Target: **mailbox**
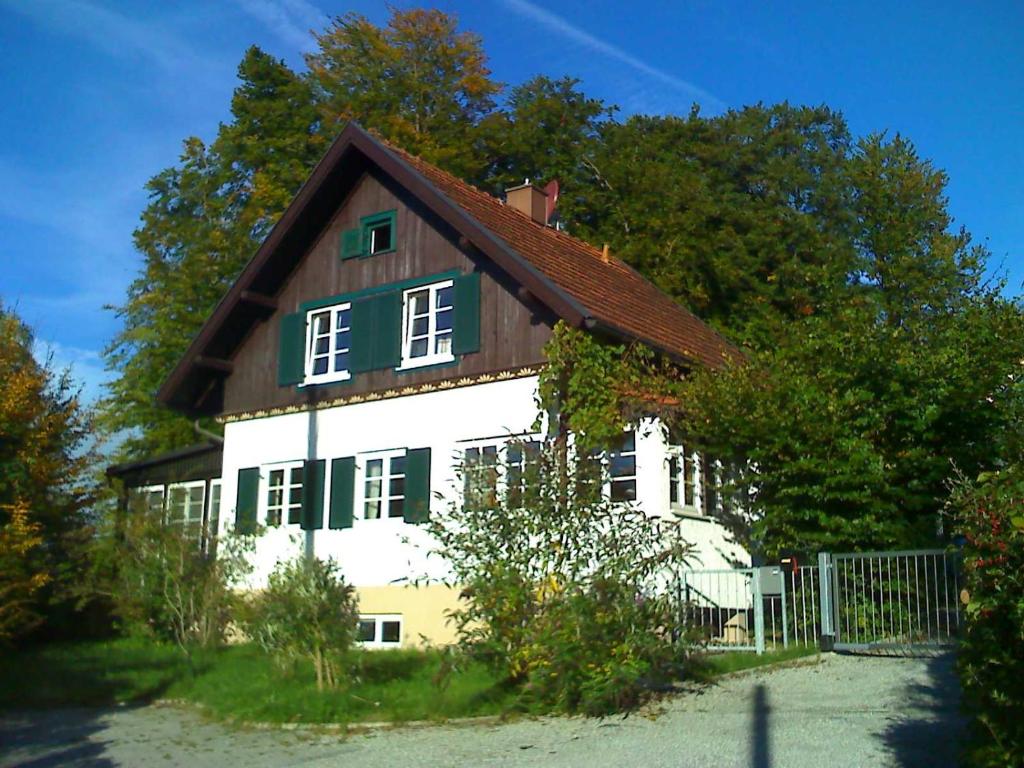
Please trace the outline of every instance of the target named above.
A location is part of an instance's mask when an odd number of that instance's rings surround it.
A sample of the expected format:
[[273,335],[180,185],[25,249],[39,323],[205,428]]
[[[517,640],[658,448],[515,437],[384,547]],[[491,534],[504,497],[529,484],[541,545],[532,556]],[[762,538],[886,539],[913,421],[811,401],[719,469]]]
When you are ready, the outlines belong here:
[[762,596],[782,595],[784,583],[783,567],[780,565],[773,565],[771,566],[762,566],[756,569],[756,575]]

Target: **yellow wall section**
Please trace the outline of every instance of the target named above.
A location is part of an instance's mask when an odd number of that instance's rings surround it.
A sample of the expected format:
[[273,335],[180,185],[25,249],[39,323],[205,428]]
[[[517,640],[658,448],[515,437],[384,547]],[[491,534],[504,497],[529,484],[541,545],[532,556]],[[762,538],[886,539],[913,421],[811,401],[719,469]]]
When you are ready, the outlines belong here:
[[457,639],[454,625],[447,621],[447,613],[459,606],[459,589],[434,584],[417,587],[409,586],[368,586],[356,588],[360,614],[400,614],[402,618],[402,647],[414,647],[426,644],[443,645],[454,643]]

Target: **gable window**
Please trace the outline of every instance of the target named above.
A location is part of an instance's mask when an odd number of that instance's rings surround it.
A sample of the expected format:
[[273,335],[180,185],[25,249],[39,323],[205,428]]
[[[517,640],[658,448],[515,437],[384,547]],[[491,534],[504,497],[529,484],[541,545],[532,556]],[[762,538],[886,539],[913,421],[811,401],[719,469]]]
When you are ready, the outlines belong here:
[[453,346],[454,296],[453,280],[436,283],[403,291],[402,359],[400,368],[409,368],[454,361]]
[[351,322],[351,304],[345,303],[333,306],[309,311],[307,315],[307,335],[304,383],[309,384],[346,380],[350,378]]
[[364,471],[363,480],[363,520],[373,520],[391,518],[404,518],[406,463],[405,450],[366,457],[363,462]]
[[393,250],[393,241],[394,235],[392,222],[390,218],[367,226],[367,240],[368,250],[371,255],[377,254]]
[[380,614],[372,615],[362,614],[359,618],[357,629],[356,639],[361,645],[369,647],[395,647],[401,645],[402,625],[402,616],[398,614]]
[[286,464],[269,467],[266,473],[265,518],[267,526],[280,526],[283,521],[298,522],[301,513],[303,489],[302,470],[302,462],[290,462]]
[[167,518],[168,524],[182,526],[188,535],[198,538],[202,537],[203,516],[205,497],[205,480],[187,483],[175,484],[168,486]]
[[636,482],[636,444],[635,431],[631,430],[624,434],[620,445],[608,453],[610,481],[611,485],[610,497],[612,501],[625,502],[635,501],[637,491]]

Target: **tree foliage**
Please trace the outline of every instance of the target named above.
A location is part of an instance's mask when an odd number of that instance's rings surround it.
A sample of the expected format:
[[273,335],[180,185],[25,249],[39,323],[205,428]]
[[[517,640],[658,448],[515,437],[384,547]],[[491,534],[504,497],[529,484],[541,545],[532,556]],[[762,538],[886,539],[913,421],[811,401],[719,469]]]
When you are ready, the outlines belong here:
[[305,59],[314,83],[326,125],[335,133],[349,120],[355,120],[413,153],[460,176],[479,180],[486,162],[479,150],[479,122],[493,110],[500,85],[491,78],[480,38],[473,33],[457,31],[457,19],[438,10],[394,9],[385,27],[379,27],[355,12],[336,18],[325,32],[314,35],[319,49]]
[[965,626],[957,656],[967,711],[973,718],[975,732],[969,748],[969,765],[999,767],[1024,763],[1024,656],[1024,471],[1018,461],[995,472],[982,474],[973,482],[959,481],[950,506],[955,522],[966,538],[963,566],[964,572]]
[[94,455],[89,441],[90,415],[80,404],[78,391],[72,382],[69,371],[56,372],[50,358],[40,364],[33,355],[33,335],[12,310],[0,309],[0,444],[0,640],[11,640],[38,625],[46,614],[46,602],[59,601],[76,564],[71,554],[88,522],[86,510],[94,492],[87,472]]
[[468,481],[465,501],[452,504],[446,515],[431,517],[429,530],[439,543],[436,553],[450,565],[452,583],[463,588],[466,600],[453,616],[462,647],[512,680],[525,684],[529,696],[565,710],[601,714],[633,707],[649,693],[651,682],[670,680],[685,651],[665,629],[675,624],[671,595],[664,587],[676,569],[684,568],[688,551],[675,521],[663,519],[635,507],[611,502],[603,487],[608,476],[599,459],[586,449],[566,451],[558,437],[539,443],[510,444],[509,450],[520,455],[520,460],[487,466],[462,465],[458,471]]
[[141,497],[132,497],[126,512],[113,511],[99,528],[89,547],[90,574],[81,591],[109,601],[123,631],[176,644],[190,663],[195,649],[216,647],[224,642],[230,624],[235,618],[239,599],[236,590],[243,586],[252,569],[249,559],[253,549],[252,537],[229,535],[221,539],[210,536],[203,547],[197,528],[169,522],[163,509],[149,509]]

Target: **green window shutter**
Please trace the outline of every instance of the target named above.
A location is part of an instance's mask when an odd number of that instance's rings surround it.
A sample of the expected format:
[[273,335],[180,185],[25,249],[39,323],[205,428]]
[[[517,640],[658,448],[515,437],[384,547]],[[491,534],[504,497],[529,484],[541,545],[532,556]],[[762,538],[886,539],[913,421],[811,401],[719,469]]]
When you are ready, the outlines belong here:
[[406,523],[419,523],[426,522],[429,516],[430,486],[430,448],[408,449],[406,456],[405,494],[403,514]]
[[286,314],[281,318],[280,329],[278,365],[278,386],[287,386],[300,383],[304,380],[306,335],[305,330],[305,313]]
[[373,369],[374,347],[376,320],[375,310],[372,298],[356,301],[352,304],[351,317],[351,334],[350,367],[353,373],[365,372]]
[[241,469],[238,471],[237,492],[235,512],[235,527],[237,533],[249,535],[255,533],[257,525],[257,514],[259,487],[259,467]]
[[400,365],[401,361],[402,337],[402,291],[392,291],[375,297],[377,306],[377,323],[375,331],[376,338],[375,345],[375,369],[394,368]]
[[300,522],[302,530],[315,530],[323,528],[323,512],[325,472],[326,464],[325,460],[306,460],[303,466],[303,498]]
[[361,227],[342,231],[341,236],[340,255],[342,259],[348,259],[358,257],[363,255],[362,231]]
[[329,520],[329,529],[339,529],[352,527],[355,483],[355,457],[342,457],[333,460],[331,466],[331,486]]
[[474,272],[454,279],[454,311],[453,352],[458,355],[476,352],[480,350],[480,273]]
[[374,295],[353,303],[352,310],[352,344],[350,356],[350,364],[353,372],[361,372],[399,366],[401,358],[402,294],[398,290]]

